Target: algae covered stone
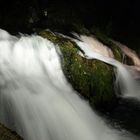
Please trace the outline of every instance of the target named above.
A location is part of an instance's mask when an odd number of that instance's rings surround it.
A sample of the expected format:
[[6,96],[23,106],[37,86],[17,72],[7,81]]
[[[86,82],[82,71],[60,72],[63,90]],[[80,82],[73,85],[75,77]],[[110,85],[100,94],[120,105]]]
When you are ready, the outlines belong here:
[[38,34],[50,40],[54,43],[58,45],[60,49],[62,54],[61,59],[62,66],[64,73],[68,80],[76,91],[81,95],[86,98],[93,104],[98,104],[111,101],[115,96],[114,91],[114,72],[113,67],[98,60],[90,60],[85,58],[80,55],[79,54],[79,48],[74,41],[58,34],[53,33],[48,30],[46,30],[41,32]]

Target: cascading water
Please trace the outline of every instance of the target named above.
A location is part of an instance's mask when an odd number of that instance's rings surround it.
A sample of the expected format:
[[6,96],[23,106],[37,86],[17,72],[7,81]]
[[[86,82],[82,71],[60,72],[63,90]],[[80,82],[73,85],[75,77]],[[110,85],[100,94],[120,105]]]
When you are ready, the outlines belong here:
[[[0,122],[9,128],[15,131],[20,135],[26,140],[130,140],[134,139],[123,135],[119,132],[108,127],[100,117],[96,115],[87,102],[79,97],[66,80],[61,68],[61,65],[59,55],[61,55],[59,48],[49,41],[38,36],[24,36],[20,38],[15,37],[0,29]],[[112,64],[116,62],[116,67],[120,64],[114,60],[105,57],[105,60],[101,59],[103,57],[93,57]]]
[[[140,87],[136,81],[131,74],[123,64],[111,57],[110,58],[110,53],[109,55],[107,51],[106,53],[106,48],[100,43],[100,50],[98,50],[98,54],[96,51],[93,51],[93,47],[94,48],[98,49],[99,41],[92,37],[88,37],[82,35],[78,37],[81,41],[75,40],[75,41],[80,48],[84,51],[85,55],[85,56],[82,53],[83,57],[86,57],[88,59],[97,59],[102,61],[106,63],[116,67],[117,69],[116,78],[117,84],[119,84],[122,95],[122,97],[135,97],[140,99]],[[81,54],[81,52],[79,53]],[[105,51],[102,51],[103,50]]]

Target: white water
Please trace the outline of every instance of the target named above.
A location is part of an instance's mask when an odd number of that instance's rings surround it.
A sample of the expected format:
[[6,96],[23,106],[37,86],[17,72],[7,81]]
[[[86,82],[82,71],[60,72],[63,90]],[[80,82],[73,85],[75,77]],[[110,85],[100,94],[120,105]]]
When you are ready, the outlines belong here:
[[133,139],[123,135],[119,132],[108,127],[100,117],[96,115],[87,102],[81,99],[68,83],[66,80],[61,68],[59,55],[60,53],[59,48],[49,41],[38,36],[30,36],[18,38],[11,36],[6,32],[0,29],[0,122],[13,130],[14,130],[26,140],[131,140]]
[[[93,51],[93,47],[94,48],[98,49],[98,46],[95,46],[96,42],[98,43],[99,41],[95,39],[90,37],[91,38],[86,37],[82,35],[83,36],[79,36],[79,39],[82,41],[75,40],[75,41],[80,48],[85,52],[85,57],[80,51],[80,54],[88,59],[97,59],[102,61],[106,63],[116,67],[117,68],[116,79],[116,84],[119,84],[122,95],[122,97],[132,97],[139,98],[140,100],[140,87],[136,80],[134,78],[129,71],[125,65],[124,65],[118,61],[112,58],[109,54],[104,51],[104,52],[99,52],[98,50],[98,54],[96,51]],[[105,50],[101,48],[100,48],[100,51]],[[100,45],[100,47],[105,47],[102,45]],[[105,53],[107,54],[102,54]],[[94,45],[93,43],[94,41]]]

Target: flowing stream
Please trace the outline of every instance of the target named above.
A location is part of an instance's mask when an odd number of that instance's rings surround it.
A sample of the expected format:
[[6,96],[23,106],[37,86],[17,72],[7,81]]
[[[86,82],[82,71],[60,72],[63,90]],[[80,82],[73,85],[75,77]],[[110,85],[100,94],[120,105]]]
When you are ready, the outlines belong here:
[[[134,140],[134,137],[132,137],[128,134],[114,129],[110,126],[104,122],[104,120],[100,117],[92,110],[87,102],[79,97],[77,93],[73,90],[71,86],[67,81],[63,73],[61,66],[60,57],[60,52],[59,47],[55,45],[48,40],[38,36],[33,35],[31,36],[26,36],[16,37],[11,35],[4,30],[0,30],[0,122],[9,128],[15,131],[26,140]],[[134,84],[133,83],[133,79],[129,73],[122,64],[111,58],[103,56],[99,54],[91,52],[87,49],[83,48],[88,45],[84,42],[76,42],[85,52],[88,58],[95,58],[115,66],[118,70],[117,74],[122,81],[126,96],[128,91],[131,97],[133,91],[136,87],[132,88]],[[131,84],[131,88],[129,87]]]
[[[79,35],[79,40],[75,40],[75,41],[79,47],[83,50],[85,54],[81,54],[81,51],[80,53],[82,56],[87,58],[88,59],[97,59],[102,61],[115,67],[116,67],[117,72],[116,74],[117,84],[119,84],[122,95],[122,97],[132,97],[139,98],[140,100],[140,87],[138,83],[130,72],[125,65],[124,65],[118,61],[113,58],[112,59],[112,54],[110,57],[110,50],[107,50],[106,46],[103,45],[97,40],[93,37],[93,38],[81,35],[80,37]],[[100,50],[96,51],[99,48],[100,45]],[[94,51],[92,50],[96,50],[95,51]]]

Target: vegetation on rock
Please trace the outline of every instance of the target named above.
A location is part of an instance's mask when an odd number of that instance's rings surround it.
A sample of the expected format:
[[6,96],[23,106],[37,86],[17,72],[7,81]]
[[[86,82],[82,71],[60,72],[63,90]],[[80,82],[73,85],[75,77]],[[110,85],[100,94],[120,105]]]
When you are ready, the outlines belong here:
[[62,66],[64,73],[66,76],[68,80],[72,85],[74,89],[84,97],[88,99],[91,103],[95,105],[104,103],[105,102],[109,102],[115,97],[114,90],[114,83],[113,85],[114,79],[114,74],[113,67],[98,60],[89,60],[79,55],[79,51],[78,47],[74,42],[67,38],[60,36],[62,35],[52,33],[48,30],[39,33],[41,36],[46,38],[50,40],[59,46],[62,54]]

